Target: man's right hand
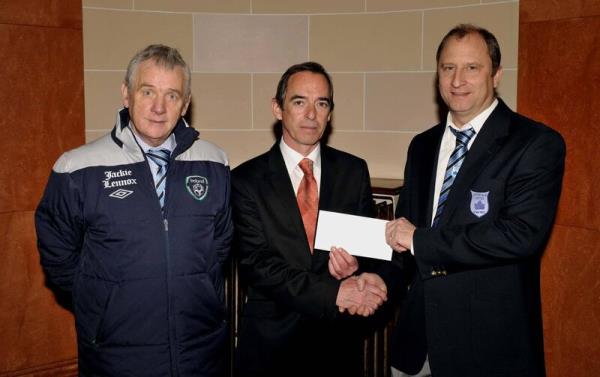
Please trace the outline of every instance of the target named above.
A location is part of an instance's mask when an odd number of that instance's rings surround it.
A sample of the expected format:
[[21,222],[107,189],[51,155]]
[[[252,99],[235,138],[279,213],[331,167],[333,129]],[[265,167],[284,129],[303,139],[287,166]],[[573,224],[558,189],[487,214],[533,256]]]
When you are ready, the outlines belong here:
[[397,252],[403,252],[409,250],[411,247],[413,237],[416,227],[409,221],[406,218],[402,217],[393,221],[389,221],[386,225],[386,229],[385,233],[386,241],[391,248]]
[[341,282],[337,297],[336,302],[340,312],[348,311],[352,315],[357,314],[365,317],[374,314],[377,309],[387,300],[387,289],[382,279],[377,274],[364,273],[357,277],[349,277]]

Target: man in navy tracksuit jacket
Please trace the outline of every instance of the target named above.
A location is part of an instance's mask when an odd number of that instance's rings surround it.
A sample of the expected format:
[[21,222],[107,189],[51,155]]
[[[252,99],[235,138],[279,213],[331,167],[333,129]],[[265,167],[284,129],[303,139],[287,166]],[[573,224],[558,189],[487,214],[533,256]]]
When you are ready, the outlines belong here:
[[[227,333],[227,327],[223,296],[223,263],[228,255],[232,229],[229,200],[230,178],[227,157],[218,147],[198,139],[198,133],[183,120],[190,98],[190,70],[177,51],[167,46],[152,45],[141,51],[130,62],[122,91],[125,108],[119,112],[116,124],[111,133],[95,141],[63,154],[55,164],[44,195],[36,213],[36,225],[42,265],[50,281],[59,287],[72,292],[78,341],[80,376],[220,376],[224,374]],[[149,148],[169,149],[163,204],[159,200],[157,169],[145,154]]]

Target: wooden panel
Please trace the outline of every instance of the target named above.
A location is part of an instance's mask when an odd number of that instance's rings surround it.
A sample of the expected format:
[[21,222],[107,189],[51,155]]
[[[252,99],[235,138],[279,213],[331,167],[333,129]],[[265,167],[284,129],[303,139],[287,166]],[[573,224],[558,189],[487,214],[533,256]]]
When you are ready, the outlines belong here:
[[0,0],[0,23],[5,24],[46,26],[82,29],[81,14],[81,0]]
[[543,258],[542,269],[542,299],[547,373],[548,377],[587,377],[595,374],[600,367],[600,303],[598,271],[600,264],[600,255],[598,251],[600,243],[600,231],[574,227],[555,226],[553,235]]
[[600,98],[598,91],[600,87],[600,28],[600,16],[567,20],[521,24],[520,31],[520,43],[518,98],[518,108],[521,113],[543,122],[560,131],[567,144],[567,164],[559,213],[557,222],[563,225],[568,224],[587,228],[600,229],[600,216],[598,216],[600,197],[598,186],[600,182],[600,159],[591,157],[597,155],[600,132]]
[[33,211],[40,198],[52,165],[62,152],[84,142],[82,21],[80,0],[0,0],[0,75],[2,83],[0,90],[0,106],[3,111],[0,121],[3,136],[0,140],[0,244],[3,259],[0,265],[0,376],[57,376],[64,377],[77,375],[75,332],[72,313],[65,307],[70,299],[64,293],[57,296],[46,286],[38,255],[34,228]]
[[7,25],[0,25],[0,75],[2,82],[0,93],[0,104],[3,110],[0,125],[3,134],[0,160],[0,212],[19,210],[33,210],[39,201],[53,163],[62,152],[84,143],[83,60],[81,30]]
[[[71,312],[58,304],[55,295],[45,285],[45,281],[39,261],[34,232],[33,212],[19,212],[0,214],[0,250],[2,250],[2,263],[0,263],[0,295],[2,299],[2,309],[0,315],[0,372],[17,371],[35,366],[50,364],[64,360],[72,360],[76,355],[74,322]],[[69,303],[64,297],[58,297],[63,303]],[[15,373],[8,375],[20,375]]]
[[[600,15],[600,0],[579,0],[559,1],[537,0],[528,0],[524,1],[520,1],[520,22],[523,23],[573,18],[582,17],[596,16]],[[571,36],[573,39],[575,36]]]
[[77,377],[78,375],[77,359],[75,358],[69,360],[61,361],[49,364],[17,371],[12,371],[4,373],[0,372],[0,377]]
[[521,0],[519,51],[518,108],[521,113],[544,122],[561,132],[567,144],[566,168],[556,226],[542,261],[542,296],[547,377],[581,377],[595,375],[600,368],[600,297],[598,293],[600,260],[600,192],[597,188],[600,183],[600,163],[597,144],[600,139],[600,95],[598,91],[600,84],[600,0],[574,0],[563,2],[536,0]]

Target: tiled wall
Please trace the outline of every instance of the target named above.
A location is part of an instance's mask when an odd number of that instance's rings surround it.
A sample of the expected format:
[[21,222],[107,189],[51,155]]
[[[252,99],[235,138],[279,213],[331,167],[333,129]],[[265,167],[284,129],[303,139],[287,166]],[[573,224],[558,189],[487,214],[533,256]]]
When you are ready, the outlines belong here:
[[334,81],[336,106],[329,144],[367,159],[373,177],[402,178],[407,146],[414,135],[438,122],[434,87],[435,51],[442,36],[457,23],[472,22],[490,29],[498,37],[503,53],[504,76],[498,92],[513,109],[516,103],[518,20],[518,1],[464,0],[227,0],[83,0],[86,127],[88,141],[106,133],[112,126],[120,101],[119,87],[128,61],[136,51],[148,44],[158,42],[176,46],[193,68],[193,125],[201,131],[201,136],[216,143],[226,150],[233,167],[266,150],[274,141],[270,103],[279,76],[289,65],[308,60],[320,61],[331,73]]

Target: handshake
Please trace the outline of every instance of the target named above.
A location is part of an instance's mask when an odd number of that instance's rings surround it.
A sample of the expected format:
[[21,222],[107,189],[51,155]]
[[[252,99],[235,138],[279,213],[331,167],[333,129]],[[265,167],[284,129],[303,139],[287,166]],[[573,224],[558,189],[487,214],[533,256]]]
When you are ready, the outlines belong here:
[[387,299],[387,288],[383,280],[377,274],[365,272],[357,276],[351,276],[358,268],[358,263],[356,258],[347,253],[344,249],[332,247],[330,252],[329,269],[331,275],[335,278],[342,281],[336,299],[336,303],[341,313],[347,311],[352,315],[360,315],[366,317],[372,315]]

